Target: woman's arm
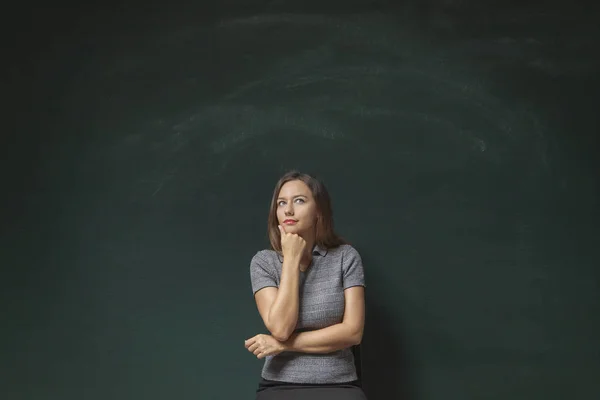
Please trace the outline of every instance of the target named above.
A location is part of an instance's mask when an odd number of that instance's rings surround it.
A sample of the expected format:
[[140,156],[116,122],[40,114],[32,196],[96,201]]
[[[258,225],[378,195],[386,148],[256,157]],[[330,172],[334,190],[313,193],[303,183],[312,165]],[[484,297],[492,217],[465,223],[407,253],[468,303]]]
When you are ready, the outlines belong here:
[[292,334],[289,339],[283,342],[284,351],[288,351],[323,354],[332,352],[360,344],[363,335],[365,314],[364,286],[355,286],[344,290],[345,302],[345,308],[343,322],[322,329]]
[[281,342],[285,341],[290,337],[296,326],[298,316],[299,302],[299,270],[300,258],[284,258],[279,288],[268,287],[261,290],[256,293],[255,298],[259,312],[267,328],[271,333],[274,338]]

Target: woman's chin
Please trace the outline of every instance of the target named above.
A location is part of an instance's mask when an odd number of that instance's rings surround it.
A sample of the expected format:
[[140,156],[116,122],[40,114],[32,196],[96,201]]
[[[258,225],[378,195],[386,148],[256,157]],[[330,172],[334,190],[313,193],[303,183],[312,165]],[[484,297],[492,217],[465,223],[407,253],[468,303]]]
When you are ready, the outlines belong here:
[[302,235],[303,231],[300,226],[299,226],[296,224],[284,224],[281,226],[283,226],[286,233],[292,233]]

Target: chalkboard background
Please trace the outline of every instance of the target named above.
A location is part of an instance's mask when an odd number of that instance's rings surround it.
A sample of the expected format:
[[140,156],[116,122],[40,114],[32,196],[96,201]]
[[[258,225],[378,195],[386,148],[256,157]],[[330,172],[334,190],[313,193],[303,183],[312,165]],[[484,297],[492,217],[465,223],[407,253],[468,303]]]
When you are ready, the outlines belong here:
[[271,191],[278,177],[291,167],[318,174],[332,193],[337,228],[364,256],[367,284],[367,324],[362,348],[365,390],[371,399],[591,399],[600,397],[600,301],[598,183],[599,28],[596,10],[576,5],[483,1],[238,1],[183,6],[172,2],[22,6],[7,17],[2,75],[5,98],[2,141],[1,348],[0,397],[7,399],[252,399],[263,363],[245,351],[243,340],[264,330],[253,301],[248,270],[252,254],[266,246],[266,218]]

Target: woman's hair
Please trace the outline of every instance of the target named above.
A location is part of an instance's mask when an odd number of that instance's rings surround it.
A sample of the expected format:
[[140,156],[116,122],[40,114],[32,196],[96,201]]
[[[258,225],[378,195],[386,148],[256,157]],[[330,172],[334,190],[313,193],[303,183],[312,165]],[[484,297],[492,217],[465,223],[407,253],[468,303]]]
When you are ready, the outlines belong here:
[[310,190],[316,204],[317,216],[315,238],[315,244],[324,249],[331,249],[347,243],[344,239],[337,235],[334,230],[333,213],[329,194],[324,184],[319,180],[311,175],[293,170],[283,175],[276,184],[273,194],[271,202],[268,220],[268,236],[272,249],[281,254],[281,237],[278,225],[277,210],[279,193],[283,185],[290,181],[299,180],[305,183]]

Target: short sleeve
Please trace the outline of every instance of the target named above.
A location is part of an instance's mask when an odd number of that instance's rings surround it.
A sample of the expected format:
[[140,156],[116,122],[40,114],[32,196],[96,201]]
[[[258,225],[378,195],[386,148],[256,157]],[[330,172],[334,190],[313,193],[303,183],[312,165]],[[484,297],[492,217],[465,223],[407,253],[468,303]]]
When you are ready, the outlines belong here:
[[259,251],[252,259],[250,265],[250,274],[252,290],[253,294],[254,294],[261,289],[267,287],[278,287],[276,279],[276,275],[272,268],[267,261],[263,258]]
[[343,255],[343,263],[342,267],[343,273],[343,288],[346,289],[355,286],[361,286],[366,287],[364,275],[364,271],[361,257],[357,250],[351,246],[347,246]]

